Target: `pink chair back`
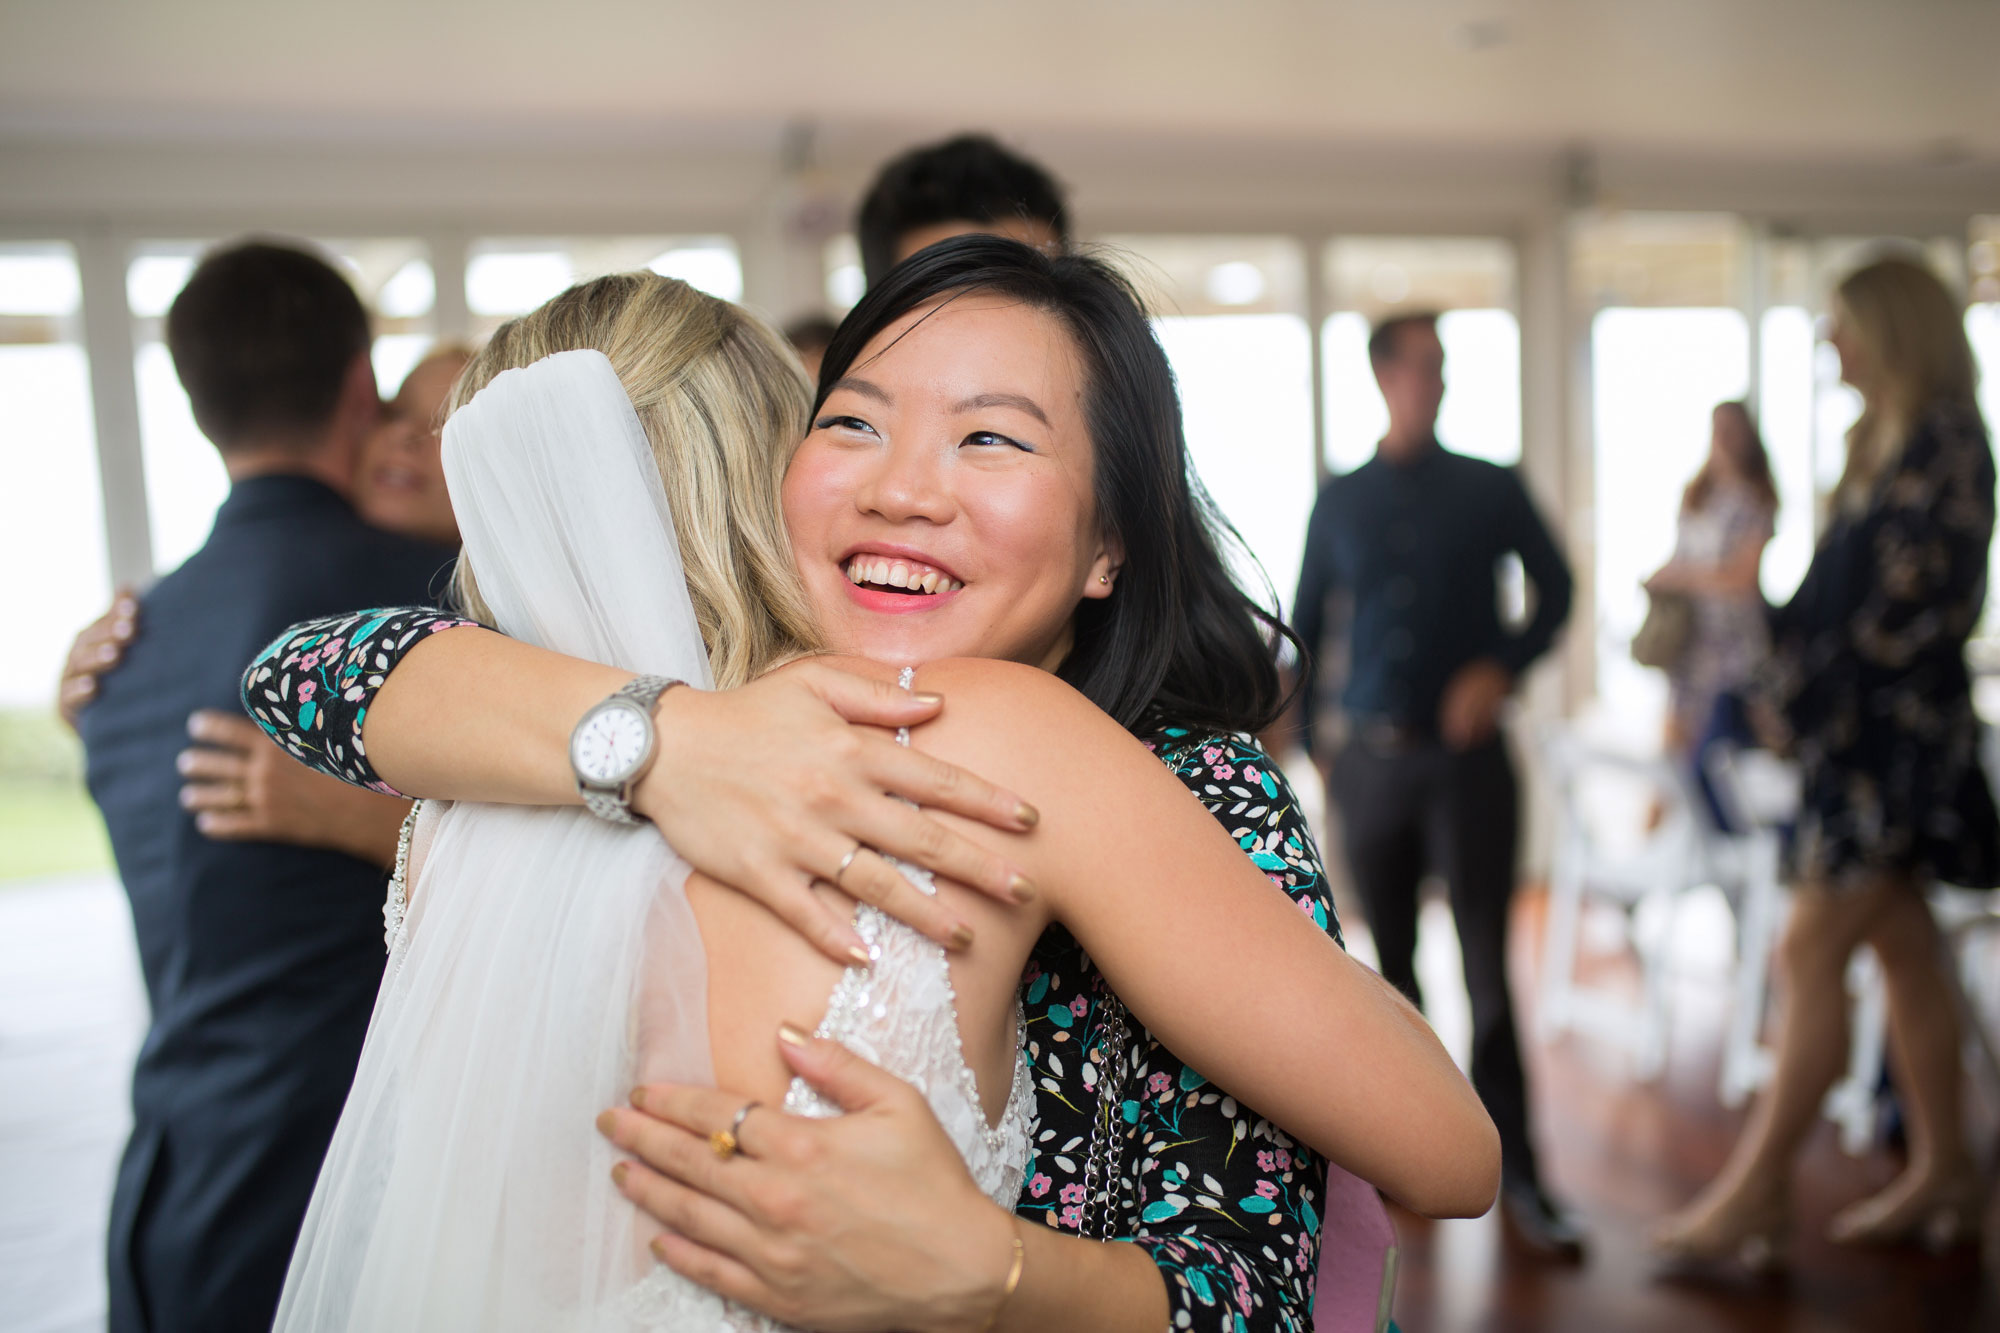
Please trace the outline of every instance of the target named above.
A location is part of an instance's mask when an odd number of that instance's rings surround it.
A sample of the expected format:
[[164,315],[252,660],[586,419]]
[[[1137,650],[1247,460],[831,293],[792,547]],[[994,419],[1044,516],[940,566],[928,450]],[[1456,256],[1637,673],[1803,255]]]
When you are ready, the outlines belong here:
[[1314,1333],[1376,1333],[1388,1327],[1395,1279],[1397,1245],[1394,1227],[1375,1187],[1338,1167],[1329,1167],[1324,1203],[1315,1306]]

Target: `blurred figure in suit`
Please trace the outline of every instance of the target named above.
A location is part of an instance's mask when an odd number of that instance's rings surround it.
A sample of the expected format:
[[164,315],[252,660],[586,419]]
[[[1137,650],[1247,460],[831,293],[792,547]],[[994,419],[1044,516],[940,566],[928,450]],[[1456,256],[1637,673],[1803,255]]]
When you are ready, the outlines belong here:
[[[1327,772],[1330,810],[1338,814],[1348,866],[1377,944],[1382,975],[1422,1006],[1414,965],[1420,883],[1428,871],[1445,875],[1461,945],[1473,1020],[1471,1078],[1500,1133],[1503,1157],[1502,1211],[1517,1237],[1540,1253],[1571,1260],[1583,1257],[1581,1226],[1542,1188],[1506,970],[1509,907],[1515,888],[1519,831],[1518,782],[1502,726],[1502,710],[1523,672],[1550,648],[1571,607],[1572,579],[1568,565],[1514,472],[1445,450],[1434,432],[1445,389],[1443,349],[1434,313],[1412,312],[1382,320],[1369,338],[1369,359],[1389,412],[1389,429],[1368,464],[1326,483],[1311,514],[1295,606],[1296,628],[1305,651],[1300,696],[1307,746],[1313,745],[1317,664],[1330,598],[1343,593],[1351,604],[1349,668],[1341,698],[1346,731]],[[1516,554],[1535,593],[1533,617],[1518,630],[1502,624],[1496,580],[1500,560]]]
[[[344,852],[208,837],[182,802],[183,749],[196,710],[236,712],[241,666],[291,622],[347,608],[424,601],[452,556],[443,545],[388,535],[363,523],[349,503],[359,451],[378,419],[366,313],[345,280],[318,257],[281,245],[248,242],[210,253],[168,312],[165,336],[197,423],[221,453],[232,483],[207,543],[132,608],[153,627],[134,639],[78,718],[91,792],[104,814],[132,912],[153,1019],[133,1076],[134,1128],[118,1173],[108,1244],[112,1333],[268,1329],[292,1246],[354,1069],[383,967],[381,867]],[[375,796],[373,842],[399,822],[405,802]],[[315,727],[314,701],[288,700],[299,729]]]

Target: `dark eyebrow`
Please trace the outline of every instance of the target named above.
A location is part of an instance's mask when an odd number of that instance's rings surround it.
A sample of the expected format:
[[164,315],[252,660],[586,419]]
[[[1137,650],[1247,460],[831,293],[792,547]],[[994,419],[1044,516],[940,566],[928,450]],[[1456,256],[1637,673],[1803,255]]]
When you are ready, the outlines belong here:
[[845,376],[830,387],[828,394],[842,390],[850,391],[877,401],[887,406],[893,406],[893,398],[886,390],[872,382],[855,376]]
[[1007,407],[1019,410],[1033,417],[1045,426],[1052,424],[1046,414],[1032,399],[1020,394],[1002,392],[982,394],[962,401],[955,405],[955,412],[965,412],[984,408]]

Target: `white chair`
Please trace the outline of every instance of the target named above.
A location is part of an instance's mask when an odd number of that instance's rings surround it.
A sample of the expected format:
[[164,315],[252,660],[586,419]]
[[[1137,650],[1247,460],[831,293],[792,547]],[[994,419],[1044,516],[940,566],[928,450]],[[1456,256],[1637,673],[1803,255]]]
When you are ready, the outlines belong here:
[[[1558,827],[1552,862],[1538,1018],[1538,1031],[1545,1041],[1572,1030],[1588,1032],[1630,1052],[1636,1077],[1653,1080],[1664,1067],[1669,1014],[1668,951],[1682,894],[1715,880],[1701,816],[1689,783],[1674,765],[1659,757],[1641,757],[1590,744],[1570,729],[1552,732],[1543,747],[1557,799]],[[1624,994],[1579,982],[1580,926],[1590,900],[1610,903],[1624,911],[1627,937],[1640,966],[1640,995],[1636,1005]],[[1637,846],[1620,846],[1588,809],[1590,795],[1606,780],[1622,781],[1656,802],[1660,818]]]

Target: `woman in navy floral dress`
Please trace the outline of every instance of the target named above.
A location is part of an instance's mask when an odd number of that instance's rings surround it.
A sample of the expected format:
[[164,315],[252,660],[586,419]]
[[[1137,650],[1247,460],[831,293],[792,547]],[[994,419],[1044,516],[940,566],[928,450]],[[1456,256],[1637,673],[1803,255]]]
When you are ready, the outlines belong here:
[[1772,619],[1772,660],[1753,688],[1750,705],[1768,742],[1795,758],[1803,778],[1802,806],[1786,860],[1796,893],[1781,952],[1790,989],[1779,1035],[1777,1067],[1723,1173],[1662,1230],[1659,1245],[1674,1258],[1774,1257],[1773,1241],[1788,1217],[1792,1163],[1847,1050],[1845,979],[1850,955],[1865,941],[1883,966],[1909,1128],[1909,1164],[1887,1189],[1835,1216],[1831,1230],[1836,1241],[1950,1240],[1970,1233],[1983,1200],[1961,1120],[1960,1015],[1945,948],[1924,896],[1936,880],[1975,890],[2000,886],[2000,823],[1979,758],[1981,726],[1973,708],[1964,646],[1984,609],[1994,510],[1995,461],[1974,397],[1973,362],[1957,302],[1929,270],[1910,260],[1886,258],[1852,273],[1837,289],[1833,341],[1845,380],[1861,391],[1866,408],[1848,437],[1848,460],[1820,546],[1796,595]]

